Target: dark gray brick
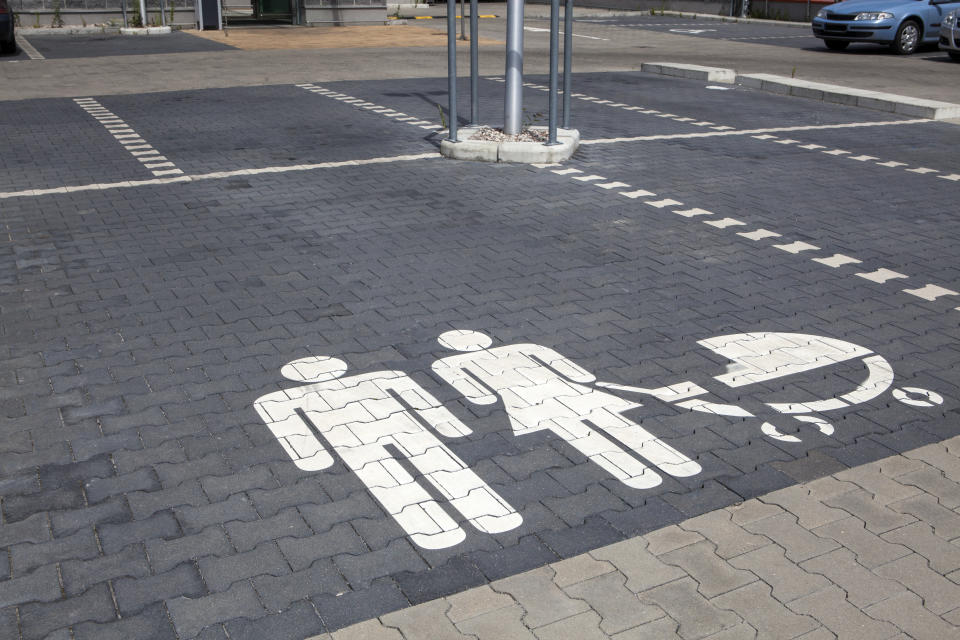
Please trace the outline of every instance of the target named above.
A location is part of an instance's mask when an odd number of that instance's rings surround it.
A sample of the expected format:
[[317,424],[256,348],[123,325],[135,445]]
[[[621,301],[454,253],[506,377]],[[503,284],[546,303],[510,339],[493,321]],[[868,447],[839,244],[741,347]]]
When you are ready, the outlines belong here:
[[233,548],[227,536],[220,526],[214,525],[197,534],[189,535],[169,540],[152,540],[146,543],[146,547],[150,562],[156,572],[165,572],[188,560],[193,560],[210,555],[224,556],[233,553]]
[[291,486],[284,486],[276,489],[262,490],[249,490],[248,494],[256,505],[259,513],[266,517],[274,515],[279,511],[288,507],[309,504],[322,504],[330,501],[329,497],[325,492],[318,476],[303,479]]
[[40,566],[69,559],[89,559],[97,556],[99,552],[94,534],[92,530],[78,532],[73,535],[38,544],[25,543],[12,546],[10,550],[11,563],[15,577],[27,571]]
[[137,615],[126,617],[118,621],[102,624],[85,622],[77,625],[74,629],[74,639],[82,640],[176,640],[175,633],[164,608],[161,604],[156,604],[145,609]]
[[181,640],[188,640],[194,638],[206,627],[240,617],[254,619],[261,617],[266,613],[260,603],[252,586],[247,582],[238,582],[228,591],[194,599],[186,598],[167,599],[167,607],[172,621]]
[[186,505],[199,506],[209,503],[197,480],[190,480],[180,485],[168,489],[146,492],[139,491],[126,494],[134,519],[143,519],[158,511]]
[[174,517],[170,512],[160,512],[147,519],[116,525],[105,525],[99,529],[99,533],[101,544],[105,553],[113,553],[131,544],[160,538],[167,539],[181,535],[180,530]]
[[224,591],[236,581],[262,575],[280,576],[290,573],[290,568],[274,542],[265,542],[253,550],[223,557],[216,557],[208,556],[200,559],[198,563],[201,575],[212,592]]
[[6,522],[17,522],[37,513],[69,509],[76,509],[84,506],[83,492],[79,486],[57,488],[49,491],[43,491],[32,494],[6,497],[3,503],[3,512]]
[[228,499],[217,503],[196,507],[180,507],[175,510],[177,517],[186,533],[192,533],[197,532],[213,524],[222,524],[237,520],[248,521],[256,520],[259,516],[247,496],[243,494],[235,494]]
[[368,550],[363,542],[350,526],[346,524],[339,524],[332,527],[329,531],[306,538],[284,538],[277,541],[282,552],[295,572],[311,566],[317,559],[330,557],[343,553],[361,553]]
[[126,576],[135,577],[149,576],[150,570],[142,545],[132,545],[117,553],[99,557],[85,561],[65,561],[61,563],[61,571],[65,593],[69,596],[73,596],[83,592],[92,586],[104,581]]
[[350,591],[338,595],[324,594],[311,597],[321,617],[328,629],[338,629],[362,621],[408,606],[410,603],[393,581],[385,579],[364,590]]
[[114,461],[120,473],[130,473],[145,467],[152,467],[155,463],[166,462],[181,462],[186,460],[185,453],[176,440],[170,440],[158,446],[136,450],[115,452],[113,456]]
[[318,594],[335,594],[348,590],[348,585],[335,566],[330,560],[318,560],[309,568],[282,576],[261,575],[253,579],[253,583],[263,602],[272,611],[276,612],[286,609],[294,602]]
[[424,571],[429,567],[411,545],[406,538],[399,538],[388,544],[384,549],[356,555],[344,554],[335,557],[335,563],[352,587],[358,589],[367,587],[373,580],[405,571],[414,572]]
[[77,486],[92,478],[104,478],[114,475],[114,468],[108,455],[103,454],[84,461],[63,465],[49,465],[41,467],[38,471],[38,476],[41,486],[46,490]]
[[310,602],[302,601],[294,604],[288,609],[280,613],[275,613],[254,621],[240,620],[227,622],[226,627],[230,635],[231,640],[300,640],[320,634],[325,630],[321,620]]
[[30,602],[52,602],[61,598],[60,584],[56,566],[52,564],[37,569],[31,573],[0,582],[0,609],[13,605],[17,605]]
[[117,619],[112,598],[107,584],[101,584],[78,596],[52,603],[23,605],[20,609],[21,628],[24,640],[40,640],[53,631],[86,621],[107,622]]
[[444,564],[426,571],[414,573],[400,573],[393,577],[406,597],[413,605],[435,599],[443,595],[460,592],[468,588],[484,584],[486,580],[479,568],[467,559],[460,555],[449,560]]
[[18,522],[0,526],[0,548],[23,542],[40,543],[48,541],[51,537],[46,514],[36,514]]
[[322,504],[307,504],[300,506],[299,510],[309,525],[316,531],[326,531],[334,524],[360,518],[381,518],[384,512],[377,503],[365,492],[357,492],[344,499]]
[[167,463],[163,462],[153,465],[164,487],[172,487],[180,484],[188,480],[205,476],[229,474],[230,470],[222,456],[217,453],[211,453],[195,460],[177,463]]
[[137,471],[103,479],[94,479],[85,483],[85,490],[89,503],[94,504],[112,496],[135,491],[152,491],[160,489],[160,483],[156,475],[151,469],[144,468]]
[[271,489],[278,486],[277,480],[270,471],[269,466],[261,465],[232,475],[204,477],[200,480],[204,490],[211,500],[217,501],[222,500],[235,493],[252,489]]
[[71,445],[75,458],[80,461],[89,459],[103,453],[118,452],[125,449],[141,449],[138,431],[134,430],[115,434],[110,436],[102,436],[71,439]]
[[131,514],[127,505],[122,497],[116,497],[93,506],[69,511],[54,512],[49,515],[55,537],[63,536],[93,525],[116,524],[131,521]]
[[239,551],[247,551],[264,541],[275,540],[286,537],[294,537],[298,538],[310,536],[312,532],[296,509],[289,508],[272,517],[255,520],[249,522],[237,521],[227,523],[225,527],[230,539]]
[[124,578],[114,581],[114,588],[120,613],[126,617],[138,613],[148,605],[168,599],[182,596],[192,598],[200,597],[208,592],[194,564],[185,563],[168,572],[141,578]]

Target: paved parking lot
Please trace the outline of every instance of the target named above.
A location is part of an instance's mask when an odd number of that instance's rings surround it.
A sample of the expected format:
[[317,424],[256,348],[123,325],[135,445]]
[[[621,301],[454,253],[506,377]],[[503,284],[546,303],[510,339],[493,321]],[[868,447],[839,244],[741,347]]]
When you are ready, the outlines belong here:
[[[957,541],[960,284],[956,126],[640,72],[577,73],[573,114],[584,144],[563,166],[497,165],[443,160],[437,153],[444,78],[321,81],[4,101],[0,110],[0,222],[0,405],[4,413],[0,446],[0,636],[14,638],[301,638],[339,630],[340,637],[456,637],[611,637],[844,637],[957,637],[960,558]],[[499,124],[503,78],[487,73],[481,82],[483,120]],[[528,76],[527,120],[541,122],[547,103],[543,76]],[[459,112],[468,112],[464,80]]]

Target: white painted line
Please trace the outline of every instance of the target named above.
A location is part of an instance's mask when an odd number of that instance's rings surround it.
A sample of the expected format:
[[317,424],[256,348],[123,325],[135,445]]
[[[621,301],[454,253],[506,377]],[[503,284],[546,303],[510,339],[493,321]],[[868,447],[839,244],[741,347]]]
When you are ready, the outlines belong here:
[[555,170],[551,172],[560,175],[566,175],[578,173],[582,173],[580,169],[571,168]]
[[761,228],[751,232],[738,232],[737,235],[754,241],[758,241],[766,238],[781,237],[781,234]]
[[705,224],[713,226],[717,228],[722,229],[732,226],[741,226],[747,224],[737,219],[727,217],[719,220],[707,220],[701,221]]
[[786,252],[794,254],[810,250],[819,250],[820,247],[800,241],[796,241],[792,243],[777,245],[773,245],[774,247]]
[[[149,169],[156,176],[182,174],[182,171],[155,150],[148,144],[127,124],[112,124],[124,122],[93,98],[73,99],[76,104],[89,113],[102,113],[106,116],[96,118],[105,128],[135,159],[140,161],[144,168]],[[162,160],[165,162],[153,164],[146,164],[145,160],[150,162]],[[170,167],[169,169],[155,170],[160,167]],[[151,151],[138,151],[147,149]]]
[[17,28],[16,37],[17,42],[22,50],[26,53],[31,60],[44,60],[45,58],[23,35],[23,31]]
[[885,268],[881,268],[873,272],[855,273],[856,276],[878,283],[884,283],[889,280],[898,278],[907,279],[906,275]]
[[960,174],[951,174],[947,175],[937,176],[939,178],[952,181],[956,181],[960,180]]
[[559,163],[533,163],[530,165],[536,168],[546,168],[560,166],[562,165]]
[[[625,142],[640,142],[662,140],[685,139],[750,135],[765,133],[775,133],[805,131],[893,126],[934,123],[934,121],[926,119],[866,122],[826,125],[812,125],[744,130],[671,134],[582,140],[581,144],[587,145],[596,144],[609,144]],[[960,174],[956,174],[956,180],[960,180]]]
[[805,145],[800,145],[799,148],[810,150],[814,150],[826,148],[822,145],[814,144],[807,144]]
[[576,180],[586,182],[600,180],[605,180],[607,179],[603,176],[592,174],[594,175],[578,176],[574,176],[573,179]]
[[845,150],[839,149],[832,149],[834,150],[823,151],[822,153],[829,155],[837,156],[849,154],[850,152]]
[[752,137],[759,140],[767,140],[774,139],[777,137],[772,135],[766,134],[762,134],[760,135],[755,135],[750,137]]
[[937,298],[945,296],[955,296],[960,295],[958,292],[935,285],[931,284],[930,284],[918,289],[903,289],[904,292],[917,297],[930,301],[935,301]]
[[878,158],[873,156],[867,155],[858,155],[856,156],[850,156],[849,159],[864,162],[870,160],[875,160]]
[[420,154],[353,160],[302,165],[277,166],[214,172],[194,175],[179,175],[175,177],[120,181],[112,183],[97,183],[40,189],[30,189],[8,192],[0,192],[0,199],[24,197],[32,197],[90,191],[98,191],[136,187],[232,178],[232,177],[293,172],[390,163],[442,158],[436,152]]
[[701,121],[697,122],[690,123],[694,126],[705,126],[712,125],[715,123],[708,121]]
[[698,208],[694,208],[686,210],[676,210],[672,212],[683,217],[691,218],[697,216],[705,216],[714,215],[714,213],[710,211],[704,209]]
[[787,145],[796,144],[800,142],[800,141],[792,139],[786,138],[788,139],[782,139],[776,140],[777,145],[778,144]]
[[902,166],[906,166],[906,163],[899,162],[895,161],[889,161],[885,162],[881,162],[875,163],[879,166],[894,168]]
[[622,188],[627,187],[629,189],[630,185],[626,183],[614,181],[615,182],[603,183],[598,183],[593,186],[596,186],[605,189]]
[[645,204],[652,206],[656,208],[664,208],[670,206],[678,206],[683,204],[682,202],[670,199],[664,199],[657,201],[646,201]]
[[[607,41],[609,39],[599,37],[576,34],[571,34],[572,37],[576,37],[595,40]],[[539,32],[549,32],[549,29],[525,26],[523,28],[524,31]],[[564,35],[564,31],[560,31],[559,34]]]
[[919,167],[912,169],[908,169],[905,171],[919,174],[938,173],[938,170],[924,167]]
[[641,197],[653,197],[658,195],[654,193],[643,189],[629,192],[620,192],[619,195],[632,199],[635,199]]
[[861,261],[846,255],[837,253],[828,258],[813,258],[812,260],[814,261],[832,268],[836,268],[848,264],[859,264]]

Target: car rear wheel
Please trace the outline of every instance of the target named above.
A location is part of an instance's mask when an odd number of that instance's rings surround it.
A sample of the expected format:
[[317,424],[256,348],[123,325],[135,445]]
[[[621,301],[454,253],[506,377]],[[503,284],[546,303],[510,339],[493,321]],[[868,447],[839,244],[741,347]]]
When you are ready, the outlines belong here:
[[901,55],[909,55],[915,52],[920,43],[921,33],[921,28],[919,24],[912,20],[907,20],[901,24],[896,33],[894,41],[891,47],[894,52]]
[[847,48],[850,42],[846,41],[833,39],[825,39],[824,43],[827,48],[833,50],[843,50]]
[[16,53],[17,49],[16,42],[15,38],[12,38],[8,41],[0,42],[0,52],[5,54],[9,54]]
[[951,59],[955,61],[960,61],[960,52],[950,51],[948,53]]

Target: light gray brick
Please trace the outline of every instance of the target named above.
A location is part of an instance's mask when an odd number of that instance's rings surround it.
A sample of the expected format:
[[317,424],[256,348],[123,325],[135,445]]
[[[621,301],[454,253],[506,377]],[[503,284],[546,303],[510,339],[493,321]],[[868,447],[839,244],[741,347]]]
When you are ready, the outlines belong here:
[[929,567],[926,559],[916,553],[875,568],[873,572],[882,577],[894,580],[905,586],[922,598],[924,607],[936,614],[941,615],[960,606],[960,586],[949,580]]
[[[617,573],[608,573],[573,584],[563,589],[569,596],[586,601],[600,617],[599,629],[605,634],[611,635],[662,617],[666,614],[658,607],[640,602],[636,594],[626,588],[624,575]],[[538,629],[537,636],[541,635]]]
[[862,490],[858,490],[828,499],[824,503],[844,510],[863,521],[867,530],[879,534],[907,525],[916,521],[912,516],[900,513],[886,507],[883,503],[873,500],[868,492]]
[[936,536],[928,524],[921,522],[916,523],[887,533],[880,536],[885,540],[892,543],[903,545],[925,557],[929,562],[932,569],[940,573],[945,574],[960,568],[960,546],[950,543]]
[[679,624],[678,633],[682,638],[701,638],[735,626],[741,621],[737,615],[729,611],[718,609],[697,591],[697,583],[692,578],[686,577],[639,593],[641,601],[654,603]]
[[804,562],[800,566],[807,572],[821,574],[830,580],[834,584],[844,589],[848,602],[861,609],[865,607],[895,596],[905,590],[902,585],[893,580],[886,579],[865,568],[856,561],[856,556],[846,549],[838,549],[832,552]]
[[731,559],[730,564],[738,568],[751,571],[772,587],[772,596],[782,602],[788,602],[799,597],[813,593],[829,585],[829,583],[823,576],[806,572],[795,563],[787,559],[783,549],[777,545],[770,545]]
[[852,517],[847,519],[821,526],[814,530],[817,536],[836,541],[854,553],[857,557],[857,561],[868,568],[872,568],[909,554],[910,550],[902,545],[892,544],[885,541],[878,536],[866,530],[863,522],[856,518]]
[[445,615],[450,606],[444,599],[432,601],[381,616],[380,620],[386,625],[400,630],[405,640],[466,640],[467,637],[460,633],[449,618]]
[[759,638],[792,638],[816,629],[820,624],[812,618],[793,613],[771,595],[771,587],[761,582],[755,582],[711,599],[711,604],[721,609],[728,609],[737,613],[744,621],[757,630]]
[[[632,592],[637,593],[685,576],[685,572],[678,568],[665,563],[649,551],[647,540],[641,536],[607,546],[590,552],[590,556],[610,563],[627,577],[626,587]],[[695,534],[697,539],[703,539],[699,534]]]
[[732,522],[730,512],[725,509],[714,511],[685,521],[679,526],[683,529],[697,532],[716,546],[716,555],[726,559],[740,555],[771,543],[768,538],[750,533],[737,524]]
[[570,598],[553,583],[553,570],[548,567],[543,567],[491,583],[494,590],[511,595],[526,612],[523,621],[529,628],[536,628],[587,610],[589,606],[584,602]]
[[835,541],[822,538],[799,526],[793,514],[786,512],[781,514],[745,525],[746,529],[752,532],[764,535],[772,540],[784,549],[787,558],[795,562],[800,562],[828,552],[840,546]]
[[905,632],[909,637],[915,640],[942,640],[960,636],[959,630],[922,606],[920,597],[909,592],[905,592],[892,599],[867,608],[864,613],[878,619],[889,621]]
[[[787,603],[788,607],[797,613],[811,616],[839,637],[867,640],[877,640],[890,638],[898,632],[897,628],[888,623],[877,620],[867,615],[845,599],[843,590],[835,586],[830,587]],[[881,602],[880,607],[885,606]]]

